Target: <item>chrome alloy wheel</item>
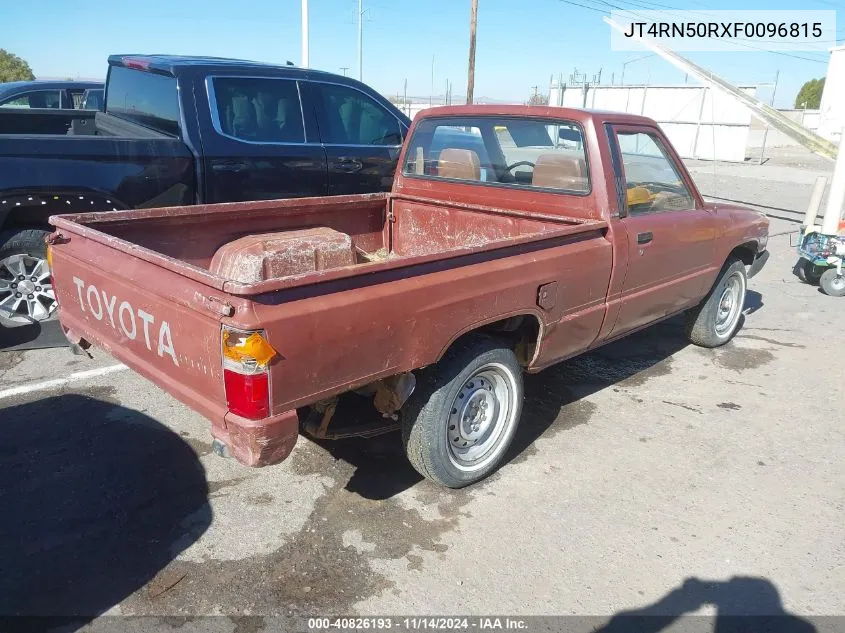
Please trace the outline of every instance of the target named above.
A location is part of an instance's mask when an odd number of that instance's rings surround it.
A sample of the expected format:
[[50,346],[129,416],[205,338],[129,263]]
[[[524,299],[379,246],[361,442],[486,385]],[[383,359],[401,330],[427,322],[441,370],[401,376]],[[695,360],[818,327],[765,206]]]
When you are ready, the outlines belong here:
[[10,322],[23,324],[47,319],[55,312],[57,305],[53,288],[51,274],[46,260],[26,254],[15,254],[0,260],[0,317]]

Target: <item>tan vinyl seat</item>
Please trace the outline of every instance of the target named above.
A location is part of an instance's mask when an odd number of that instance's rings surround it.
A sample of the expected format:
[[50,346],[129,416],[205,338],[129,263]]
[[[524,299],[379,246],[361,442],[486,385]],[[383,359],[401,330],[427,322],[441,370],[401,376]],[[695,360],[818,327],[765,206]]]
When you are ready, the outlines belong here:
[[453,148],[445,148],[440,151],[437,168],[437,175],[444,178],[478,181],[480,180],[480,162],[478,154],[472,150]]
[[536,161],[532,177],[532,185],[537,187],[572,190],[577,191],[586,191],[588,187],[587,182],[586,165],[584,159],[556,153],[547,153],[539,156]]

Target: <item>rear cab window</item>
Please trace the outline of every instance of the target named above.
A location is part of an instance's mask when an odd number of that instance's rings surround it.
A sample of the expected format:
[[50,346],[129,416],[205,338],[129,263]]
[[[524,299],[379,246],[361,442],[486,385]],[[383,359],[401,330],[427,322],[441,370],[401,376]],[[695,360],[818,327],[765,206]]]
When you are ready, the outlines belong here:
[[36,90],[17,95],[4,101],[0,102],[0,107],[5,108],[20,108],[24,109],[37,108],[41,108],[60,109],[61,95],[59,90]]
[[105,109],[107,113],[169,135],[180,136],[180,105],[176,77],[117,66],[111,66],[108,78]]
[[208,82],[214,128],[219,134],[242,141],[257,143],[305,143],[305,135],[299,90],[295,80],[279,78],[210,77]]
[[575,122],[535,118],[496,116],[454,117],[424,119],[417,125],[408,145],[403,171],[406,176],[464,181],[507,187],[523,187],[585,195],[591,191],[591,184],[582,129]]

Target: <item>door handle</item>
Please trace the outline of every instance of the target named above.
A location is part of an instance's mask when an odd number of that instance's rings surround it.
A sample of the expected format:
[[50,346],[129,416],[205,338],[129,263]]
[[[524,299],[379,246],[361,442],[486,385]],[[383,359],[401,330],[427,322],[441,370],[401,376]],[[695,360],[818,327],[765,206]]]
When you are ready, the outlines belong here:
[[641,232],[643,233],[638,233],[637,238],[637,243],[641,245],[649,243],[653,240],[653,232]]
[[355,158],[345,157],[340,157],[335,161],[334,166],[339,170],[350,173],[354,173],[363,170],[363,164],[361,160]]

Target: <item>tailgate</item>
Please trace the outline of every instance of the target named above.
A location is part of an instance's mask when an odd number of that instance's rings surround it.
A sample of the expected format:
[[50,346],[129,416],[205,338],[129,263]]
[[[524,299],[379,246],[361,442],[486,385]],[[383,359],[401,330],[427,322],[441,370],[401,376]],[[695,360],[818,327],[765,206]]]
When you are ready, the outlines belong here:
[[[160,387],[213,421],[222,421],[226,409],[221,361],[221,316],[213,307],[224,304],[219,291],[96,239],[73,233],[65,223],[61,230],[61,237],[51,245],[53,283],[59,306],[59,320],[71,333],[101,347]],[[217,294],[218,304],[208,299],[210,293]]]

